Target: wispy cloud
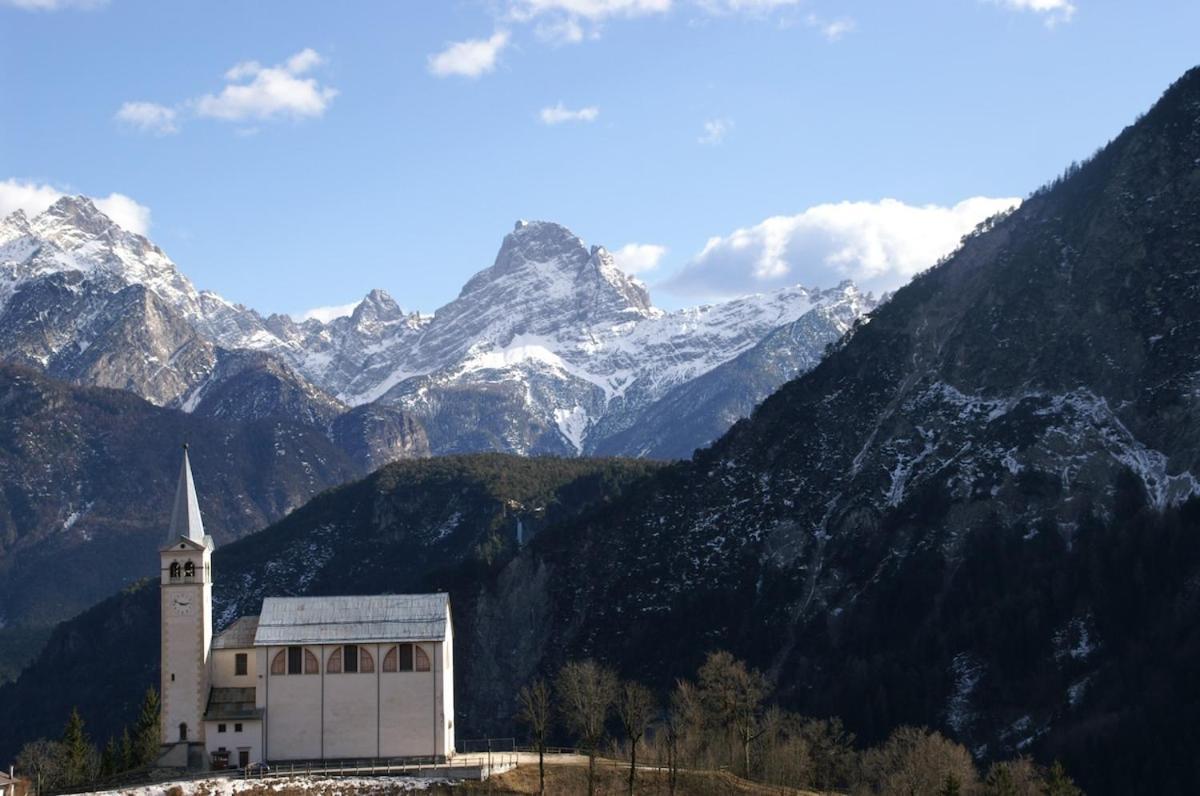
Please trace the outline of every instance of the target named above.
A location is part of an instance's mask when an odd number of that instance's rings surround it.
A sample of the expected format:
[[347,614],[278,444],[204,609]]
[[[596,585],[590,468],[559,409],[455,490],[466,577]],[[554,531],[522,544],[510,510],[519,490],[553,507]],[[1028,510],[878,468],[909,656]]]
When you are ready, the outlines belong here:
[[697,142],[703,145],[716,146],[722,143],[733,127],[734,123],[731,119],[723,118],[718,118],[705,121],[703,125],[703,133],[698,137]]
[[1049,27],[1053,27],[1059,24],[1070,22],[1077,12],[1077,7],[1072,0],[988,0],[991,2],[1012,10],[1030,12],[1042,15],[1045,24]]
[[0,0],[0,6],[8,6],[31,11],[54,11],[74,8],[86,10],[107,6],[108,0]]
[[474,39],[451,43],[442,51],[428,57],[428,70],[437,77],[457,76],[475,78],[492,71],[496,68],[500,53],[507,47],[510,37],[509,32],[501,30],[486,39]]
[[[41,213],[56,201],[69,193],[51,185],[14,179],[0,180],[0,218],[5,217],[19,209],[31,216]],[[104,197],[93,197],[93,201],[97,207],[119,225],[130,232],[145,235],[150,231],[151,210],[125,194],[112,193]]]
[[599,108],[595,106],[588,106],[577,109],[569,109],[560,101],[556,106],[543,108],[538,115],[544,125],[557,125],[568,122],[593,122],[599,116]]
[[626,273],[632,274],[643,273],[657,268],[668,250],[666,246],[654,244],[628,243],[612,253],[617,266]]
[[815,14],[809,14],[805,21],[808,26],[819,31],[824,38],[831,43],[839,41],[847,34],[853,32],[857,27],[857,23],[853,18],[847,17],[832,19],[825,19]]
[[296,319],[302,322],[310,319],[314,319],[326,324],[337,318],[351,315],[360,302],[352,302],[346,304],[315,307],[301,312],[296,315]]
[[800,5],[803,0],[696,0],[696,4],[706,11],[711,14],[727,14],[742,13],[756,15],[763,15],[784,8]]
[[176,123],[178,113],[175,109],[152,102],[135,101],[124,103],[115,115],[117,120],[139,131],[159,135],[167,135],[177,133],[179,129]]
[[876,202],[844,202],[814,206],[796,215],[771,217],[752,227],[738,229],[729,234],[711,238],[701,252],[663,286],[677,294],[713,298],[747,294],[797,284],[825,287],[850,278],[869,290],[892,290],[954,249],[962,237],[987,217],[1019,204],[1019,198],[972,197],[951,206],[927,205],[915,206],[891,198]]

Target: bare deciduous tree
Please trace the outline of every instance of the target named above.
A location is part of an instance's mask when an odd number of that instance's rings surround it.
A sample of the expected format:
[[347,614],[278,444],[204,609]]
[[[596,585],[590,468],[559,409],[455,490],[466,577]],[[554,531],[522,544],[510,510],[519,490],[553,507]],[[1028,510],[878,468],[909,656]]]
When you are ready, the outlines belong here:
[[936,732],[924,728],[902,727],[893,732],[882,746],[869,750],[863,757],[864,783],[873,793],[888,794],[939,793],[952,779],[962,793],[972,793],[977,784],[977,775],[972,757],[965,748]]
[[529,685],[522,687],[519,693],[520,710],[519,719],[528,726],[538,749],[539,773],[539,796],[545,796],[545,780],[544,763],[545,743],[551,719],[551,695],[550,688],[544,680],[538,679]]
[[633,795],[636,776],[637,749],[650,723],[658,709],[657,701],[651,691],[640,683],[629,681],[622,683],[619,688],[616,701],[617,715],[623,730],[630,742],[630,768],[628,782],[628,790],[629,796]]
[[765,678],[757,671],[748,669],[745,664],[724,651],[711,652],[698,672],[698,694],[707,717],[718,726],[728,727],[740,746],[743,774],[749,778],[751,772],[750,751],[752,742],[759,734],[759,716],[767,688]]
[[605,724],[614,700],[617,689],[617,678],[612,671],[590,659],[578,662],[567,662],[560,671],[556,681],[557,698],[566,724],[588,751],[588,795],[593,796],[595,787],[595,759],[598,746],[605,733]]
[[20,750],[15,760],[17,770],[32,779],[37,796],[41,796],[45,789],[53,787],[57,784],[57,774],[60,770],[63,753],[62,745],[55,741],[50,741],[43,738],[26,743]]

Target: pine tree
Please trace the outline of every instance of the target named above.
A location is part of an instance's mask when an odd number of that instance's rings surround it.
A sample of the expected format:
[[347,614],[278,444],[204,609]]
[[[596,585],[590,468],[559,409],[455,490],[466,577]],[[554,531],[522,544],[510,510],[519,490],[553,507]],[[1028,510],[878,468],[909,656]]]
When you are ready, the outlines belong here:
[[91,778],[92,762],[95,756],[95,751],[86,735],[84,723],[76,708],[73,708],[64,730],[61,742],[63,751],[62,768],[62,783],[68,787],[78,785],[87,784]]
[[146,691],[138,719],[134,729],[132,744],[133,751],[129,767],[135,768],[152,764],[159,757],[161,743],[160,728],[160,702],[158,692],[152,687]]
[[957,778],[952,774],[947,774],[944,782],[937,796],[960,796],[961,792],[961,787]]
[[120,771],[125,771],[138,767],[136,752],[131,734],[127,725],[123,730],[120,743]]
[[989,772],[985,782],[985,790],[988,796],[1017,796],[1018,791],[1012,776],[1007,767],[1003,765],[994,765]]
[[100,763],[100,777],[107,778],[112,776],[121,770],[121,751],[115,736],[110,736],[101,754]]

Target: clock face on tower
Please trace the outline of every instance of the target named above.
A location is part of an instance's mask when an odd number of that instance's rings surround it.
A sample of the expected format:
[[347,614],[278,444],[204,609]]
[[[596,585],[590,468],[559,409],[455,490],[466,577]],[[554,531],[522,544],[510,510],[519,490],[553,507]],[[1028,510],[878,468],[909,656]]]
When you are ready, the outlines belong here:
[[190,598],[179,596],[173,596],[171,600],[172,610],[178,615],[191,615],[193,611],[193,604]]

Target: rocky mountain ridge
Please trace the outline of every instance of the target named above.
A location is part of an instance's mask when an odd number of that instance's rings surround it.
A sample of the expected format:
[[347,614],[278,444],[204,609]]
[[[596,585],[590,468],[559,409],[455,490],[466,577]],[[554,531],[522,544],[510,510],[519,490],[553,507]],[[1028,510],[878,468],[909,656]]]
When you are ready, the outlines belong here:
[[[644,285],[620,271],[604,247],[588,247],[565,227],[547,222],[520,222],[504,240],[494,264],[469,280],[458,297],[431,316],[402,310],[384,291],[374,290],[347,316],[326,323],[258,313],[197,289],[154,243],[119,228],[84,197],[65,197],[31,220],[19,211],[0,223],[0,341],[7,343],[8,358],[75,382],[128,389],[156,403],[192,411],[227,377],[229,360],[253,365],[309,399],[308,415],[370,403],[401,409],[426,428],[433,452],[485,450],[576,455],[605,448],[626,454],[646,447],[635,440],[623,448],[605,440],[642,425],[641,414],[662,397],[751,349],[772,332],[811,313],[810,332],[796,358],[808,365],[875,303],[848,283],[824,292],[800,287],[667,314],[653,306]],[[703,436],[688,438],[686,450],[706,444],[724,429],[724,421],[748,414],[754,400],[743,399],[717,409],[718,420]],[[231,356],[222,352],[254,351],[260,357]],[[772,370],[767,391],[782,383]]]

